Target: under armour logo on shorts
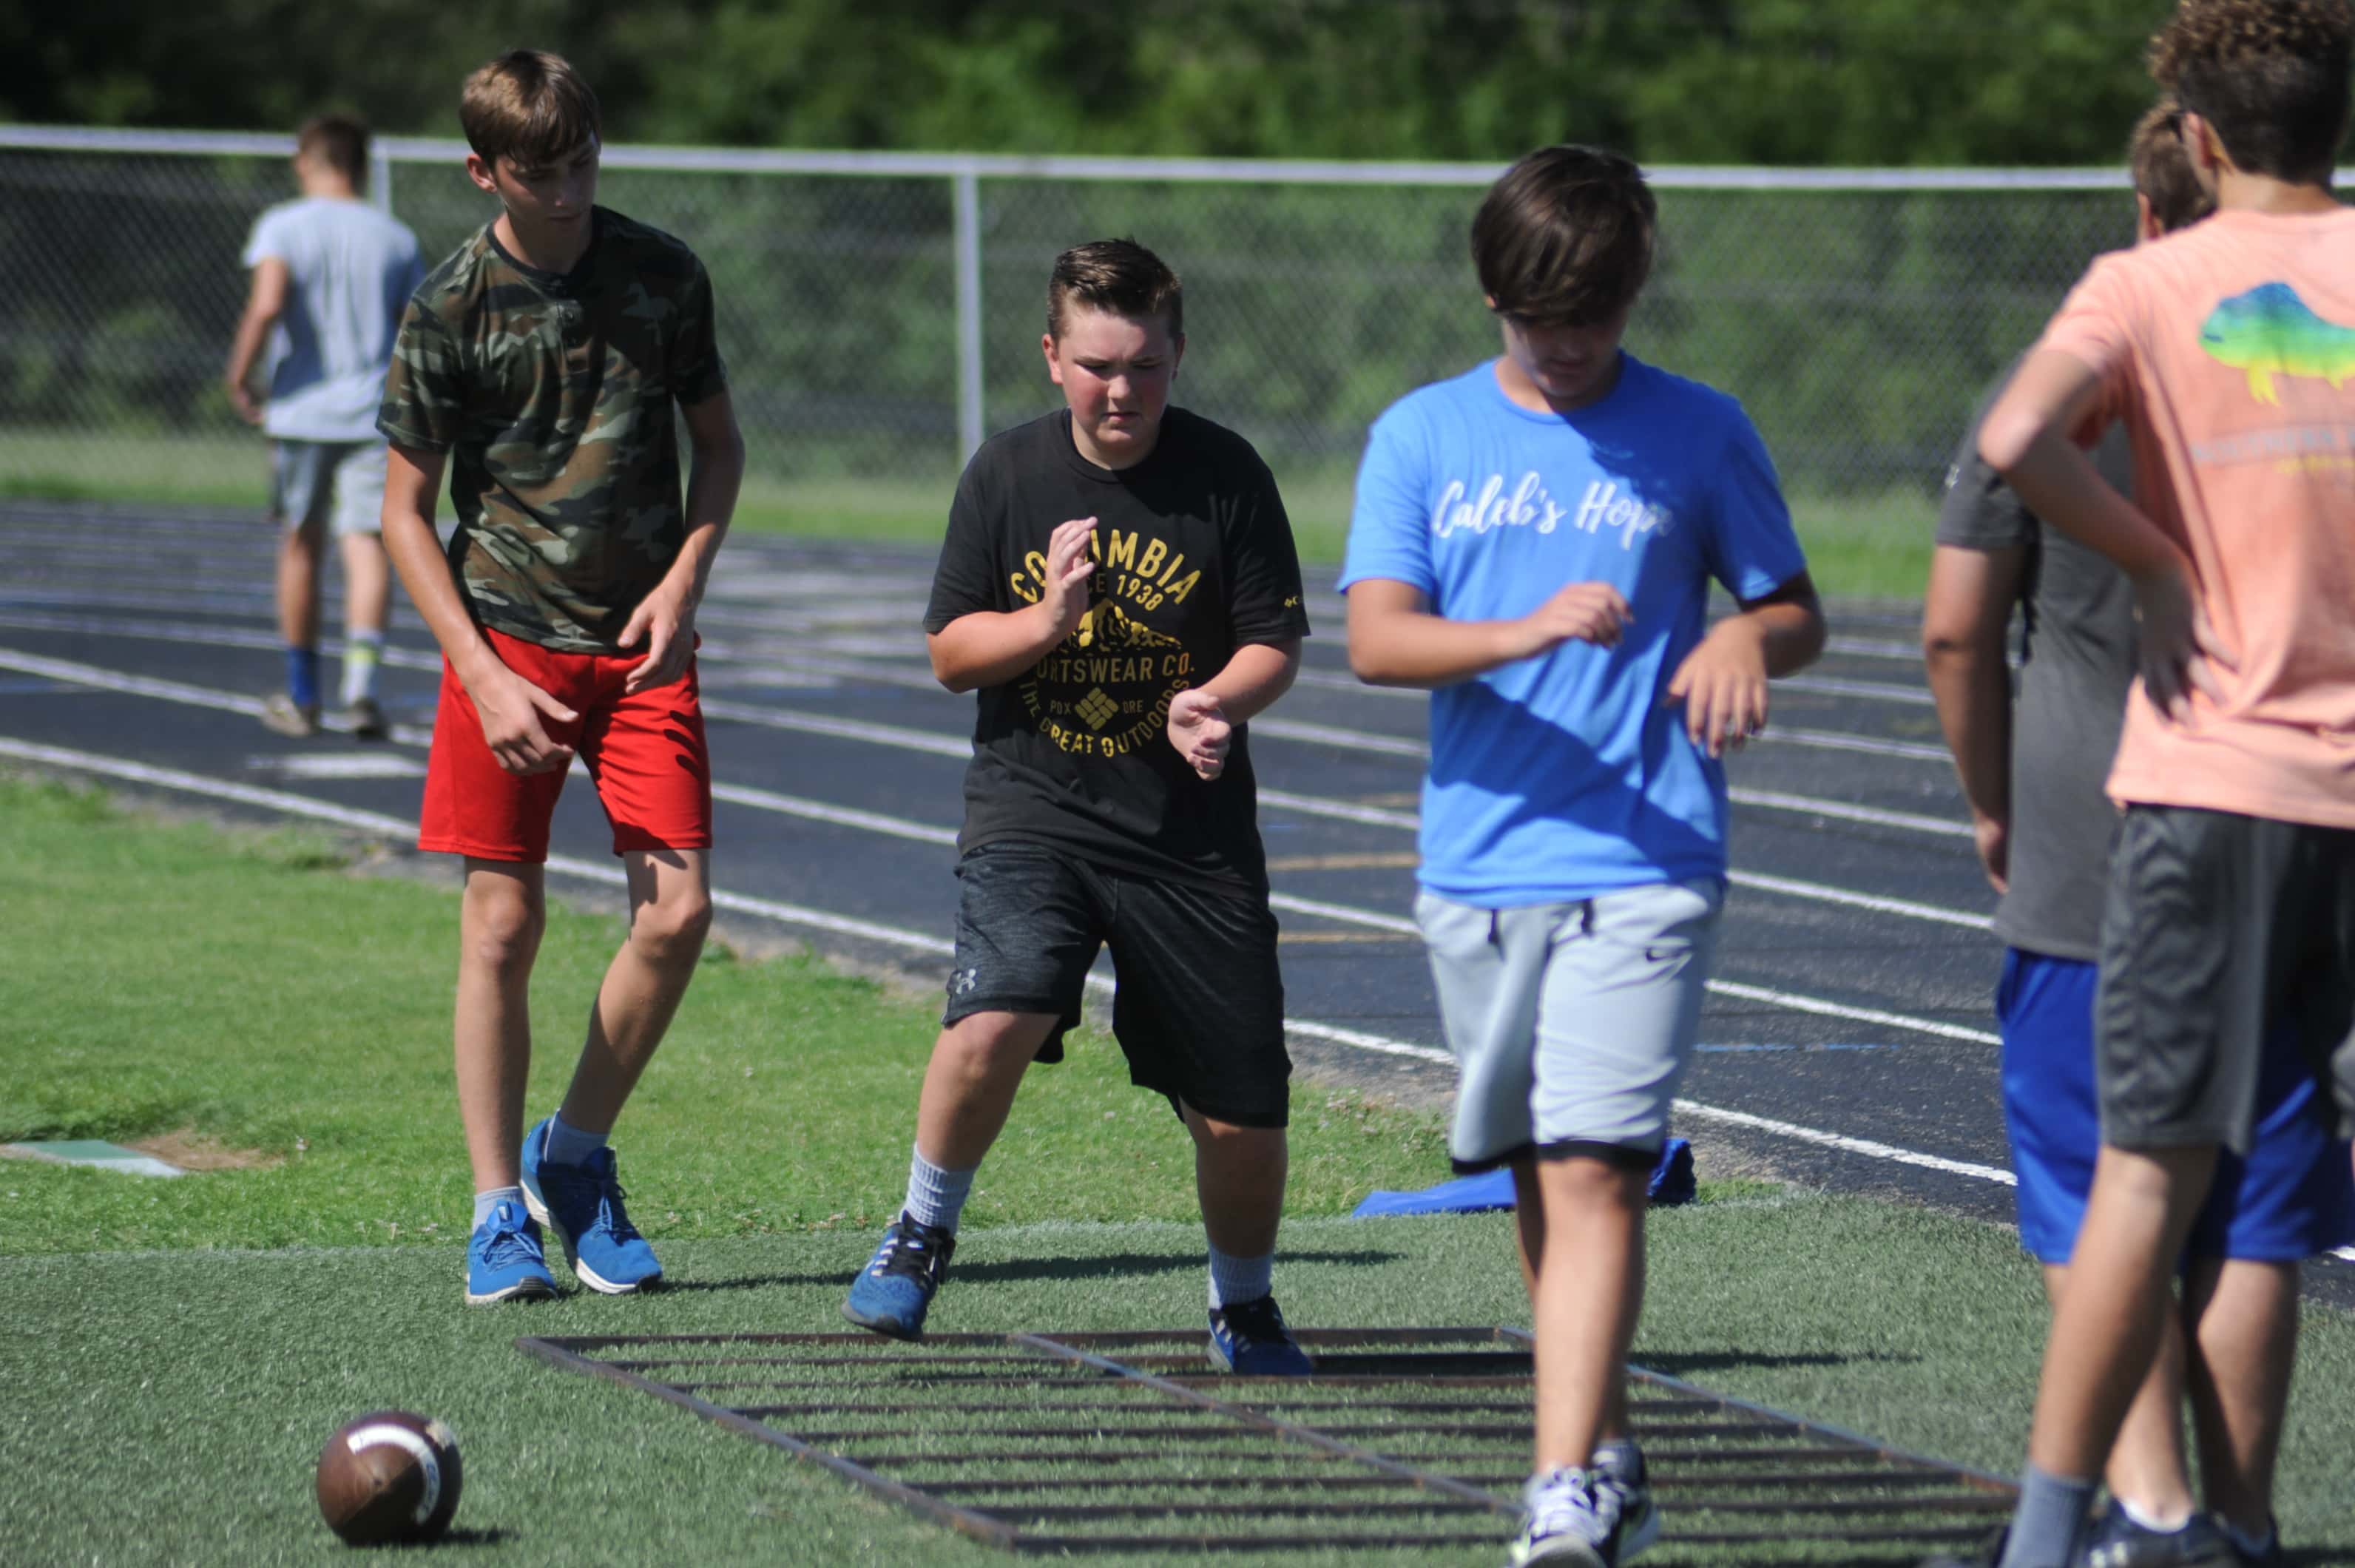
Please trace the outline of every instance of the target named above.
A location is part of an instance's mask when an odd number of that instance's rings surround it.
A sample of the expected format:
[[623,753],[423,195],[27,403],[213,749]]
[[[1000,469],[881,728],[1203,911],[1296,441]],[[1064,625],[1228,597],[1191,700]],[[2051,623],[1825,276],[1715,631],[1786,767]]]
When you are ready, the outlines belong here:
[[949,978],[947,989],[951,997],[961,997],[972,991],[978,983],[978,970],[975,968],[966,968],[954,971]]

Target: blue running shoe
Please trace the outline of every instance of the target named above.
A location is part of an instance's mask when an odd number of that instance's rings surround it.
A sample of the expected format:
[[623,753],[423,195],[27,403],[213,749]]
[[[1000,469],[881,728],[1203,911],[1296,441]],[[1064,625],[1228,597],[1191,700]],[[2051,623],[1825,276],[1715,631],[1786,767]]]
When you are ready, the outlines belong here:
[[1568,1467],[1533,1476],[1524,1488],[1523,1529],[1508,1549],[1507,1568],[1615,1568],[1622,1560],[1619,1549],[1621,1525],[1616,1491],[1596,1485],[1590,1471]]
[[1657,1542],[1661,1528],[1660,1517],[1648,1483],[1648,1473],[1640,1452],[1631,1442],[1625,1445],[1624,1456],[1608,1462],[1599,1461],[1589,1471],[1594,1491],[1613,1493],[1617,1504],[1618,1534],[1614,1548],[1616,1562],[1625,1563]]
[[1313,1363],[1287,1328],[1273,1295],[1252,1301],[1211,1309],[1209,1315],[1209,1360],[1223,1371],[1248,1376],[1308,1376],[1314,1372]]
[[855,1279],[841,1311],[849,1322],[887,1337],[907,1340],[920,1340],[931,1301],[943,1280],[955,1246],[954,1235],[945,1229],[920,1224],[905,1212],[887,1231],[875,1253]]
[[511,1203],[502,1201],[472,1234],[468,1250],[467,1303],[474,1307],[514,1299],[554,1296],[556,1285],[547,1267],[538,1226]]
[[663,1271],[651,1248],[627,1217],[613,1149],[602,1147],[581,1165],[564,1165],[544,1159],[549,1121],[542,1121],[526,1135],[522,1151],[520,1184],[532,1216],[549,1226],[559,1241],[570,1266],[582,1285],[602,1294],[628,1294],[659,1284]]
[[2073,1568],[2234,1568],[2239,1556],[2219,1529],[2205,1516],[2195,1512],[2182,1528],[2170,1531],[2154,1531],[2137,1523],[2124,1509],[2114,1504],[2097,1523],[2091,1541],[2081,1549]]

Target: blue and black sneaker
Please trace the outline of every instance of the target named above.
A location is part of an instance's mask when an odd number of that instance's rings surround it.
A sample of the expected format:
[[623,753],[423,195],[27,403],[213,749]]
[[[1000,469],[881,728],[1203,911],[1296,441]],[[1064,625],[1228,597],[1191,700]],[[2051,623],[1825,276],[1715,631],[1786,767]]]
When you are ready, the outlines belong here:
[[922,1225],[904,1211],[885,1233],[873,1256],[854,1280],[841,1311],[850,1323],[888,1337],[906,1340],[920,1340],[931,1302],[943,1279],[955,1245],[954,1233],[943,1228]]
[[511,1202],[501,1202],[472,1234],[468,1247],[466,1303],[476,1307],[514,1299],[554,1296],[557,1285],[546,1265],[538,1226]]
[[1660,1534],[1660,1517],[1649,1486],[1647,1468],[1633,1442],[1625,1442],[1606,1456],[1598,1456],[1589,1473],[1594,1490],[1613,1494],[1617,1505],[1618,1534],[1614,1546],[1615,1561],[1624,1563],[1656,1543]]
[[2073,1568],[2209,1568],[2209,1564],[2230,1568],[2240,1561],[2237,1552],[2214,1523],[2205,1516],[2195,1512],[2182,1527],[2173,1531],[2157,1531],[2139,1524],[2115,1502],[2094,1529],[2091,1541],[2081,1549]]
[[601,1294],[628,1294],[659,1284],[663,1271],[652,1250],[626,1215],[613,1150],[602,1147],[581,1165],[562,1165],[544,1158],[550,1118],[534,1126],[523,1140],[520,1183],[532,1215],[553,1230],[580,1283]]
[[1249,1302],[1212,1308],[1209,1313],[1209,1360],[1223,1371],[1247,1376],[1308,1376],[1314,1372],[1313,1363],[1288,1329],[1272,1294]]

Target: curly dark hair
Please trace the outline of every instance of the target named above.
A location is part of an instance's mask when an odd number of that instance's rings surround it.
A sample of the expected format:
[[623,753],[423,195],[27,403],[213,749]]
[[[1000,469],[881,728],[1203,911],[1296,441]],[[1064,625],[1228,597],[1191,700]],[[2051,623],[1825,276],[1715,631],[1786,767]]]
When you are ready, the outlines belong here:
[[2355,7],[2347,0],[2182,0],[2175,16],[2151,42],[2150,72],[2160,86],[2214,130],[2235,165],[2243,171],[2296,182],[2328,185],[2336,154],[2348,128],[2351,68],[2355,68]]

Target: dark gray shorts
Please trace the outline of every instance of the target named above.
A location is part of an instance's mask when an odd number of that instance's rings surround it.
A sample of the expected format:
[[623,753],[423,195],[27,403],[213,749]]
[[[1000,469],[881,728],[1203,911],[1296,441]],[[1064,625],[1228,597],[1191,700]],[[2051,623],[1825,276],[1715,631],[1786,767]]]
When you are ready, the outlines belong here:
[[2104,1143],[2126,1149],[2222,1145],[2245,1156],[2257,1117],[2260,1072],[2268,1031],[2294,1019],[2302,1048],[2324,1091],[2316,1103],[2335,1118],[2337,1136],[2355,1135],[2355,832],[2186,807],[2134,805],[2127,809],[2112,861],[2096,1005],[2098,1083]]
[[996,842],[966,853],[957,868],[960,898],[943,1027],[981,1012],[1045,1013],[1058,1019],[1035,1061],[1060,1061],[1063,1034],[1080,1022],[1085,980],[1101,947],[1109,946],[1117,975],[1113,1027],[1135,1083],[1182,1103],[1213,1120],[1242,1126],[1286,1126],[1290,1062],[1285,1048],[1276,923],[1263,897],[1130,875],[1028,843]]

